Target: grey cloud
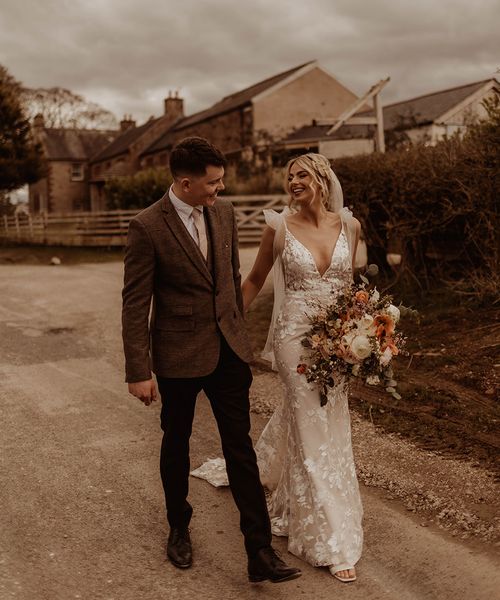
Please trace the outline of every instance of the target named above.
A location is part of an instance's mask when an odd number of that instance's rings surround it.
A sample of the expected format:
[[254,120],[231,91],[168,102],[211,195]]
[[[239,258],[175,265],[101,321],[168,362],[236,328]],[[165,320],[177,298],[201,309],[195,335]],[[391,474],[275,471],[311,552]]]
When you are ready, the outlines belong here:
[[161,101],[170,89],[180,89],[189,113],[205,108],[225,95],[285,69],[315,58],[343,83],[360,95],[380,78],[390,74],[392,81],[384,92],[384,101],[391,101],[489,77],[499,65],[497,34],[499,7],[497,0],[449,0],[396,1],[311,0],[300,2],[258,0],[242,4],[227,0],[212,1],[190,0],[175,1],[135,0],[79,1],[47,0],[43,2],[3,0],[0,18],[0,60],[27,86],[65,86],[114,111],[118,117],[127,111],[141,120],[161,112]]

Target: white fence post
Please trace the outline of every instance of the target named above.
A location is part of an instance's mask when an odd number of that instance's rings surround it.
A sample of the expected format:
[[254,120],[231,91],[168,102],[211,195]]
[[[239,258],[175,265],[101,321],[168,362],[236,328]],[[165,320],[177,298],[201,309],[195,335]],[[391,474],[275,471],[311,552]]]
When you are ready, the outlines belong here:
[[15,220],[15,222],[16,234],[19,241],[20,238],[20,229],[19,218],[17,213],[16,212],[14,216]]

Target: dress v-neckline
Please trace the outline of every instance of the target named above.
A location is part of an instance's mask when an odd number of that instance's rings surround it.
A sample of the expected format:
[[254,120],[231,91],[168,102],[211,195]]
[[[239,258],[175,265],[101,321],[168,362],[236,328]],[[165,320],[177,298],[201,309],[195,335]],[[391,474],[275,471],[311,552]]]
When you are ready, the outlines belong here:
[[341,218],[340,222],[341,226],[340,231],[334,246],[332,252],[329,263],[326,269],[322,275],[319,270],[314,256],[307,246],[300,241],[293,233],[289,228],[285,217],[284,222],[286,230],[298,244],[304,248],[311,258],[314,265],[316,272],[322,280],[330,269],[332,265],[336,249],[338,245],[341,236],[343,232],[343,222]]

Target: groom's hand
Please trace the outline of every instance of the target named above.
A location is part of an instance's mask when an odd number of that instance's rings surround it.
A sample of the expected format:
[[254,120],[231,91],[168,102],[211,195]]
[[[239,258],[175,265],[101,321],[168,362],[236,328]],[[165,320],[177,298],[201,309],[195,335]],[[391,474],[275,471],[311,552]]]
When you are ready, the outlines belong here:
[[147,406],[157,399],[157,392],[155,384],[153,379],[149,379],[144,381],[131,383],[128,384],[128,390],[130,394],[131,394],[140,400]]

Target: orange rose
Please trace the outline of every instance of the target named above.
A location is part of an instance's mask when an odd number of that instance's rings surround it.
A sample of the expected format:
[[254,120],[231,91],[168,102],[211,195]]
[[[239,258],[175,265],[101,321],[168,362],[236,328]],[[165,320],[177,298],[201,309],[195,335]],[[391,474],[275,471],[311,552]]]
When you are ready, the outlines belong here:
[[368,293],[364,290],[358,290],[360,291],[356,292],[355,297],[356,301],[357,301],[364,304],[368,303],[369,299],[369,297]]
[[399,351],[394,342],[392,338],[388,337],[386,337],[381,345],[381,351],[384,352],[386,348],[389,348],[393,356],[398,355]]
[[377,315],[374,319],[374,323],[377,328],[376,333],[377,337],[382,338],[380,337],[387,336],[391,336],[394,332],[395,327],[394,322],[388,315]]

